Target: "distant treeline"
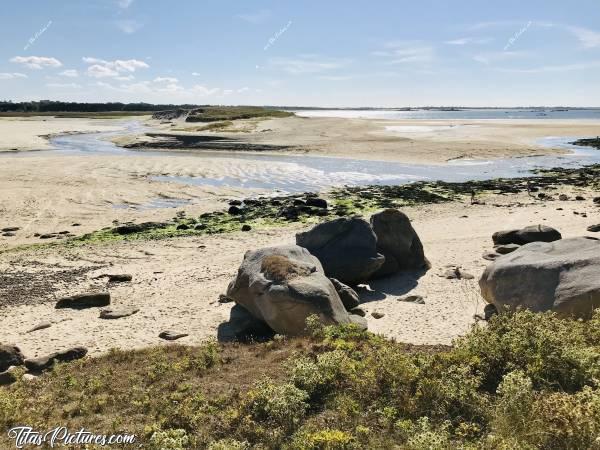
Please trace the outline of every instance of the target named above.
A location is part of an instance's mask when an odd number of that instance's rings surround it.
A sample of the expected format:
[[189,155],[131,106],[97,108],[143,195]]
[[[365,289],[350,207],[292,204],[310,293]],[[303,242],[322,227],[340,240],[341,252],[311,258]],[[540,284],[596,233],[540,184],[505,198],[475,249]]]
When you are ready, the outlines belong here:
[[84,103],[43,100],[42,101],[22,102],[0,101],[0,112],[44,113],[49,112],[116,112],[120,111],[125,112],[141,112],[146,111],[150,112],[174,109],[180,108],[187,109],[197,108],[204,105],[186,105],[138,103],[122,103],[118,102],[104,103]]

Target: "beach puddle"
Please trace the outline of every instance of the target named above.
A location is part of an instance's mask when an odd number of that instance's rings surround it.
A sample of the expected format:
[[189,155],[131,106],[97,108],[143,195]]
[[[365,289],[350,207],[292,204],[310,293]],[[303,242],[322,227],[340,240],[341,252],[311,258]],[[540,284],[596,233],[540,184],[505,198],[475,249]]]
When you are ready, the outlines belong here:
[[158,198],[142,204],[126,203],[122,204],[118,204],[112,205],[113,209],[120,209],[143,210],[156,209],[171,208],[175,208],[185,206],[190,204],[192,200],[184,199]]

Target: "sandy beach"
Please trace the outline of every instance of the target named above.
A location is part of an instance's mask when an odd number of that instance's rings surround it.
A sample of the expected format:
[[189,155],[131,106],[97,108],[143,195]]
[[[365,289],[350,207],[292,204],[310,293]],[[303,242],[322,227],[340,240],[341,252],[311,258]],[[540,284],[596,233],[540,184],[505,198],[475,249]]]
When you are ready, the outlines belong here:
[[[44,243],[38,236],[47,232],[78,236],[120,223],[170,220],[178,210],[190,216],[226,208],[228,200],[266,192],[260,189],[197,185],[159,181],[153,176],[240,177],[268,170],[269,161],[232,158],[196,158],[194,153],[156,154],[131,150],[124,154],[60,154],[50,151],[2,156],[0,167],[0,208],[3,227],[20,227],[15,236],[0,236],[0,269],[5,277],[1,325],[7,342],[17,342],[27,355],[39,355],[74,345],[85,345],[93,356],[114,348],[135,348],[162,343],[157,336],[162,329],[175,328],[190,334],[180,342],[194,345],[218,334],[218,326],[228,319],[231,304],[217,302],[248,249],[294,242],[294,235],[307,226],[294,225],[210,236],[120,242],[18,249],[22,245]],[[360,291],[370,330],[404,342],[418,344],[446,344],[468,331],[485,304],[478,293],[477,280],[488,262],[481,255],[492,248],[491,234],[499,229],[545,223],[559,229],[565,237],[583,235],[587,226],[598,221],[598,211],[590,201],[594,193],[567,188],[564,193],[585,195],[588,201],[541,202],[524,195],[489,195],[480,206],[462,202],[408,207],[402,210],[411,218],[433,267],[420,280],[397,278],[376,282]],[[235,126],[248,132],[228,132],[232,136],[255,143],[292,146],[290,153],[439,164],[450,159],[520,156],[564,151],[535,146],[536,139],[553,135],[591,135],[598,131],[597,123],[558,121],[388,121],[295,117],[260,121],[236,121]],[[72,119],[1,119],[0,148],[18,147],[23,150],[48,146],[39,135],[60,132],[108,131],[120,127],[119,122]],[[54,310],[54,301],[64,295],[109,288],[115,306],[139,306],[139,314],[111,322],[99,319],[96,309],[78,311]],[[109,286],[97,276],[108,273],[132,273],[133,282]],[[476,277],[471,280],[447,280],[439,275],[453,264]],[[408,293],[424,296],[425,305],[404,303],[397,299]],[[39,322],[53,323],[49,328],[28,333]],[[11,290],[28,301],[11,302]],[[371,312],[384,313],[382,319],[373,319]],[[141,138],[119,137],[121,143]],[[158,130],[171,127],[150,122]]]
[[11,152],[49,149],[48,136],[55,135],[73,133],[87,133],[117,130],[119,127],[114,120],[67,118],[58,118],[51,116],[32,116],[30,117],[0,117],[0,152]]
[[[458,159],[488,159],[564,153],[564,150],[542,146],[539,141],[550,136],[595,136],[600,133],[600,126],[597,120],[418,120],[388,120],[324,117],[290,117],[266,120],[241,120],[223,130],[202,132],[209,135],[230,137],[244,143],[292,147],[284,152],[295,154],[304,154],[374,160],[383,160],[417,164],[439,164]],[[201,124],[176,121],[169,123],[150,121],[152,127],[165,133],[184,136],[197,135]],[[142,142],[151,145],[157,140],[142,135],[117,138],[116,142],[123,145]]]
[[[303,230],[303,226],[293,226],[203,237],[190,237],[156,241],[136,241],[67,248],[55,247],[0,254],[0,268],[14,284],[21,278],[9,275],[23,273],[31,286],[30,303],[5,306],[0,324],[6,340],[19,343],[25,353],[38,355],[75,345],[85,345],[93,356],[114,347],[128,349],[165,343],[156,336],[162,329],[178,329],[191,335],[178,342],[196,345],[208,338],[216,336],[219,325],[228,319],[231,304],[217,301],[235,274],[245,251],[260,247],[294,242],[295,233]],[[485,205],[454,203],[403,208],[422,239],[426,255],[432,263],[432,269],[419,279],[399,277],[378,281],[359,291],[371,331],[408,343],[421,344],[450,344],[453,339],[467,332],[475,321],[474,314],[481,314],[484,303],[478,292],[477,280],[488,263],[481,255],[492,248],[491,234],[500,229],[545,223],[559,229],[564,237],[584,235],[586,227],[598,221],[600,214],[585,190],[564,189],[570,195],[581,194],[589,198],[584,202],[570,201],[540,202],[524,195],[498,195],[481,198]],[[80,311],[54,309],[54,301],[62,296],[107,287],[105,280],[94,278],[105,273],[128,273],[133,275],[133,282],[109,286],[114,306],[136,306],[141,311],[131,317],[110,321],[100,320],[96,308]],[[472,280],[449,280],[440,276],[450,266],[460,266],[462,270],[475,276]],[[408,293],[424,296],[425,305],[407,303],[397,300]],[[28,333],[29,329],[42,322],[53,322],[50,328]],[[371,312],[384,313],[382,319],[373,319]]]

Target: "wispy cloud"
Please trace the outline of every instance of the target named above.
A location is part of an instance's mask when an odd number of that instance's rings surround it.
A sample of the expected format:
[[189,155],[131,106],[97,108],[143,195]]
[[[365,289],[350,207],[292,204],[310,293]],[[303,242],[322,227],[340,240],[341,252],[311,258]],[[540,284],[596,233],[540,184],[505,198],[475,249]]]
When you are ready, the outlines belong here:
[[17,56],[10,59],[10,63],[11,62],[23,65],[31,69],[36,69],[38,70],[47,67],[54,68],[63,66],[62,64],[58,59],[51,57],[29,56],[26,57],[22,56]]
[[519,73],[534,73],[555,72],[559,72],[574,71],[591,69],[600,67],[600,61],[592,61],[588,62],[558,65],[548,65],[532,68],[502,68],[496,69],[502,72]]
[[78,71],[74,69],[69,69],[64,71],[59,74],[60,75],[65,77],[74,78],[78,77],[79,75]]
[[134,0],[117,0],[117,5],[122,9],[127,9],[130,7]]
[[382,57],[386,58],[386,64],[393,65],[397,64],[418,63],[428,63],[434,60],[435,56],[434,48],[430,45],[419,41],[392,41],[384,44],[385,49],[372,52],[374,56]]
[[[129,74],[136,72],[136,70],[141,69],[149,68],[149,65],[143,61],[134,59],[109,61],[91,57],[84,57],[83,62],[90,65],[87,70],[88,75],[96,78],[117,77],[123,77],[122,73]],[[131,75],[126,75],[124,76],[128,77]]]
[[78,89],[82,87],[82,86],[76,83],[47,83],[46,86],[50,88],[65,89]]
[[574,35],[579,41],[584,48],[591,48],[600,47],[600,33],[583,27],[567,26],[566,29]]
[[306,74],[319,73],[327,71],[339,69],[348,66],[353,61],[345,58],[341,59],[324,58],[314,55],[305,55],[300,57],[292,58],[281,57],[279,58],[272,58],[268,61],[270,66],[284,71],[291,74]]
[[129,19],[125,20],[120,20],[116,22],[117,27],[123,32],[127,34],[132,34],[134,33],[143,27],[143,24],[135,20]]
[[0,80],[14,79],[21,78],[27,78],[27,75],[20,73],[12,72],[14,73],[0,73]]
[[462,46],[467,45],[473,44],[477,45],[484,44],[491,42],[493,38],[484,38],[466,37],[456,39],[443,42],[448,45]]
[[259,24],[264,22],[270,18],[272,14],[270,10],[264,9],[259,11],[247,13],[239,14],[236,16],[240,19],[253,24]]

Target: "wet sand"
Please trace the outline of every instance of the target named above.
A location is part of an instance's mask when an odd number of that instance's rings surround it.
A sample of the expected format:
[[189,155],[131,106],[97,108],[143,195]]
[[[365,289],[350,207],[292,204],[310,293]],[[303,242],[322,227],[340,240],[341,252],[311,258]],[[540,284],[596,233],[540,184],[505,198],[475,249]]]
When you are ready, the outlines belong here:
[[[552,136],[595,136],[600,134],[600,121],[596,120],[427,120],[392,120],[307,117],[291,117],[258,121],[254,120],[238,121],[232,126],[218,132],[208,131],[198,132],[199,124],[176,121],[172,123],[147,122],[160,132],[183,136],[206,135],[230,138],[240,142],[240,150],[245,145],[288,146],[289,148],[277,152],[375,160],[383,160],[419,164],[439,164],[458,159],[488,159],[565,153],[564,149],[554,149],[540,145],[538,140]],[[136,135],[115,139],[120,145],[143,144],[152,147],[160,138]]]

